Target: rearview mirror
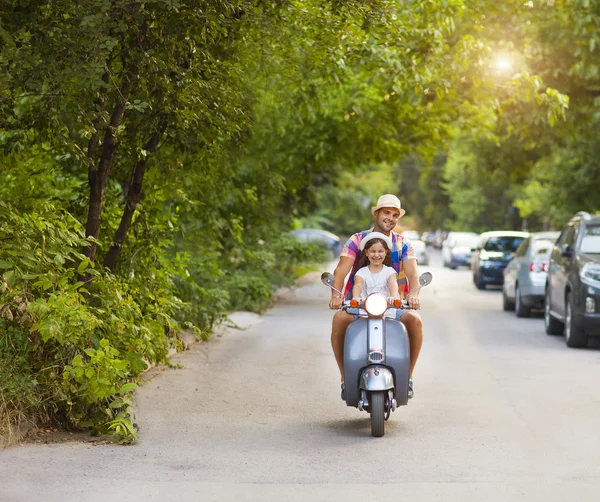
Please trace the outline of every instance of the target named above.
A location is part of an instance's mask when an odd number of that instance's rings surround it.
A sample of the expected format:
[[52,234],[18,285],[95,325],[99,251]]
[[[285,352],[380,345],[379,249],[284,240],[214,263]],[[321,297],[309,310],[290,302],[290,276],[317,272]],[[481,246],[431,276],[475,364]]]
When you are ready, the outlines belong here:
[[328,272],[324,272],[321,276],[321,280],[324,285],[331,287],[334,285],[334,281],[335,281],[333,274],[332,274]]
[[332,274],[328,272],[324,272],[323,274],[322,272],[321,279],[322,283],[338,293],[339,293],[342,298],[344,297],[344,294],[339,290],[334,287],[335,279],[335,278]]
[[419,284],[422,286],[426,286],[431,283],[433,277],[431,272],[424,272],[419,278]]

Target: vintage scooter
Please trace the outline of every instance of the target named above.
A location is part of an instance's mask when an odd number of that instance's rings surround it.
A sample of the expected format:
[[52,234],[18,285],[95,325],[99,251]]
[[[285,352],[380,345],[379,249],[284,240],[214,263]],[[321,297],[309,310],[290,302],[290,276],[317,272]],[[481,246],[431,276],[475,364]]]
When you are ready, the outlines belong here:
[[[370,413],[372,437],[382,437],[384,433],[384,423],[398,406],[406,405],[408,401],[410,362],[410,352],[408,336],[405,326],[399,321],[384,317],[389,308],[410,308],[404,299],[395,301],[395,305],[388,304],[387,298],[379,293],[368,295],[364,302],[355,299],[344,301],[342,309],[359,308],[359,318],[352,322],[346,332],[344,344],[344,375],[346,404]],[[419,285],[408,293],[415,292],[432,281],[432,273],[426,272],[419,277]],[[322,274],[321,279],[324,284],[341,294],[334,286],[334,276],[327,272]]]

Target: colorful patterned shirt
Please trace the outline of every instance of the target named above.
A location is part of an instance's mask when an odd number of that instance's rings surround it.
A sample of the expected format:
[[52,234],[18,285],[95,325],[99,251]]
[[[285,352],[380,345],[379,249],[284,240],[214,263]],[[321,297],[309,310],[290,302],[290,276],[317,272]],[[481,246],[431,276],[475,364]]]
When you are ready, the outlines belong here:
[[[400,293],[404,292],[408,282],[402,266],[402,262],[409,259],[416,259],[415,253],[410,241],[398,233],[391,232],[390,236],[392,240],[392,265],[398,274],[398,281]],[[345,244],[341,253],[341,257],[349,257],[353,259],[354,263],[344,290],[344,295],[346,299],[350,299],[352,294],[352,290],[354,283],[354,277],[358,269],[358,265],[361,253],[360,248],[360,244],[363,238],[368,234],[374,230],[370,229],[352,235]]]

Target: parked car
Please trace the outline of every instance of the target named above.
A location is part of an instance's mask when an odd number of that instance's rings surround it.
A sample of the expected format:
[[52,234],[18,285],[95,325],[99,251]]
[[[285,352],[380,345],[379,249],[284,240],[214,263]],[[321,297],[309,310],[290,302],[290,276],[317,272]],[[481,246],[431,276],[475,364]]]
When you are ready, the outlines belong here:
[[515,310],[517,317],[529,317],[532,308],[543,308],[548,264],[551,250],[560,232],[537,232],[524,239],[518,247],[513,257],[504,270],[503,299],[503,310]]
[[291,231],[290,234],[300,241],[316,243],[326,248],[329,252],[331,258],[335,258],[340,255],[343,244],[338,236],[330,232],[320,229],[303,228]]
[[585,347],[590,336],[600,336],[600,215],[592,216],[585,212],[579,212],[566,224],[551,251],[545,291],[545,326],[547,334],[560,334],[564,333],[568,347]]
[[478,289],[484,289],[488,285],[503,285],[503,271],[512,257],[515,251],[523,239],[525,239],[530,234],[526,232],[510,231],[491,231],[482,233],[479,238],[479,244],[473,251],[471,266],[473,277],[473,281]]
[[421,239],[424,243],[425,241],[426,246],[432,246],[433,244],[434,237],[435,235],[433,231],[426,231],[421,235]]
[[470,266],[473,252],[472,249],[477,247],[479,240],[479,235],[472,232],[450,232],[442,245],[443,266],[454,269],[460,266]]
[[425,242],[421,240],[421,235],[419,232],[411,230],[405,230],[400,232],[403,236],[409,240],[415,252],[415,256],[417,257],[417,261],[419,265],[429,265],[429,260]]
[[434,248],[439,249],[441,249],[443,243],[447,236],[448,232],[440,230],[436,230],[434,234],[433,240],[432,244]]

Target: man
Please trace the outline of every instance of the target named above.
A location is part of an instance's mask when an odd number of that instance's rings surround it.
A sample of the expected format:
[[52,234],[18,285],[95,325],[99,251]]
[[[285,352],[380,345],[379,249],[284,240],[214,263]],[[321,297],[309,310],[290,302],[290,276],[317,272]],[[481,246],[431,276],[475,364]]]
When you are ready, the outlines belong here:
[[[386,194],[379,197],[376,206],[372,207],[374,222],[373,228],[353,235],[345,244],[340,256],[339,262],[334,272],[335,281],[334,287],[341,292],[346,276],[350,273],[346,286],[343,297],[332,289],[332,297],[329,304],[330,309],[339,310],[342,306],[344,298],[348,298],[351,294],[355,275],[360,255],[360,242],[369,232],[381,232],[392,239],[392,264],[397,272],[400,292],[405,288],[407,281],[411,288],[418,287],[418,273],[416,259],[412,246],[399,234],[392,231],[401,217],[405,214],[405,210],[401,208],[400,200],[394,194]],[[412,377],[414,368],[421,349],[423,336],[421,316],[415,311],[420,308],[418,292],[407,295],[407,300],[410,308],[415,310],[399,310],[400,319],[407,329],[410,347],[409,399],[413,397],[413,384]],[[343,368],[343,356],[345,333],[347,328],[354,319],[354,315],[341,310],[333,316],[331,340],[333,351],[342,376],[342,399],[345,399],[344,375]]]

